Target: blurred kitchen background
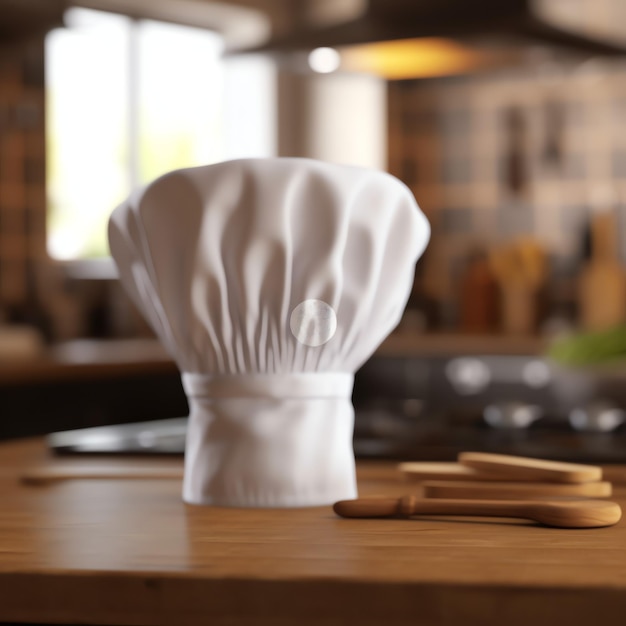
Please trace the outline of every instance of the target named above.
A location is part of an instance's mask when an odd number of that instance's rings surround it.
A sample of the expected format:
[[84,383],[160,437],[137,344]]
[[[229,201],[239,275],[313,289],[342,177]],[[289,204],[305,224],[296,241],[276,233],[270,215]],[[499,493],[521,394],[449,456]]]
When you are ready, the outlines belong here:
[[135,187],[171,169],[251,156],[303,156],[386,169],[408,184],[432,224],[432,241],[417,269],[413,292],[401,325],[357,375],[355,449],[359,456],[447,459],[464,449],[490,450],[574,460],[626,462],[626,2],[619,0],[167,0],[0,0],[0,439],[139,421],[143,425],[53,438],[59,451],[128,449],[147,453],[180,452],[187,407],[176,369],[121,290],[106,246],[106,221],[111,210]]

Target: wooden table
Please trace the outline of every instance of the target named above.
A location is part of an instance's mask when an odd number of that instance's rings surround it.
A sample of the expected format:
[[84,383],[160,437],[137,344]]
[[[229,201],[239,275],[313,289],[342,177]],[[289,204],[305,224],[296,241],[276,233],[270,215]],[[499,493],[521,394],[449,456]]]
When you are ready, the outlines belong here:
[[[328,507],[296,510],[242,510],[185,506],[180,499],[180,484],[175,480],[72,480],[45,487],[23,486],[17,480],[24,469],[48,461],[40,439],[0,445],[0,622],[120,624],[300,625],[493,625],[520,626],[556,624],[624,624],[626,619],[626,521],[612,528],[589,530],[556,530],[518,521],[418,520],[347,520],[336,518]],[[407,486],[398,483],[391,465],[362,465],[359,469],[361,493],[404,493]],[[613,467],[608,477],[624,483],[626,470]],[[618,485],[615,499],[626,505],[626,487]]]

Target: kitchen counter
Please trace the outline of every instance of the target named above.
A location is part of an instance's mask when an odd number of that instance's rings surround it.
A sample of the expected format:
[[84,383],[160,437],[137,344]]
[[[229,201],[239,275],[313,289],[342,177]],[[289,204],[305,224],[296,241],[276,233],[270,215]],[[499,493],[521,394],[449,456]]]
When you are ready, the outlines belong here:
[[110,424],[162,419],[186,415],[188,410],[177,367],[157,341],[149,339],[110,341],[78,340],[44,348],[40,354],[0,359],[0,439],[40,435],[51,431],[66,430]]
[[[0,358],[0,385],[78,380],[101,379],[123,375],[162,373],[177,373],[177,368],[157,339],[135,339],[97,340],[81,339],[62,343],[19,358]],[[455,356],[467,354],[514,355],[540,355],[546,347],[545,341],[537,337],[488,335],[393,333],[383,343],[376,352],[377,356],[390,357],[423,356]]]
[[[188,410],[177,367],[156,339],[92,340],[76,340],[42,348],[39,352],[8,358],[0,349],[0,405],[3,419],[0,425],[0,439],[34,436],[47,432],[122,423],[171,418],[186,415]],[[389,373],[381,380],[384,388],[375,392],[386,397],[390,391],[388,383],[389,374],[396,375],[398,366],[405,375],[402,359],[463,354],[536,354],[541,351],[540,342],[537,338],[393,333],[375,353]],[[398,378],[393,386],[393,394],[397,393]],[[403,388],[400,394],[403,398],[408,391]]]
[[[180,499],[179,480],[74,480],[36,487],[18,483],[23,471],[51,463],[40,439],[0,444],[0,623],[187,624],[287,626],[293,624],[477,625],[622,624],[626,613],[626,521],[606,529],[564,530],[546,528],[521,521],[482,521],[462,519],[348,520],[336,518],[329,507],[292,510],[247,510],[185,506]],[[392,464],[360,464],[359,481],[361,494],[403,494],[408,487],[398,481]],[[607,477],[617,482],[615,499],[626,508],[626,467],[611,467]],[[73,459],[82,468],[127,462],[120,460]],[[175,470],[181,461],[170,459],[145,463]]]
[[97,379],[103,379],[127,375],[165,373],[176,374],[178,370],[159,342],[153,339],[122,339],[120,340],[76,340],[63,343],[44,349],[39,353],[18,358],[0,359],[0,385],[14,385]]

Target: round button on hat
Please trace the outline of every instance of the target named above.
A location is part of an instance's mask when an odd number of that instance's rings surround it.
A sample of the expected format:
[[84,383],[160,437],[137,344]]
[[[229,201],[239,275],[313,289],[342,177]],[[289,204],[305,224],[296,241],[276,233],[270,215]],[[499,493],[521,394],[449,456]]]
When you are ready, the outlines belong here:
[[125,288],[179,366],[190,407],[183,489],[184,501],[197,504],[280,507],[321,505],[356,496],[356,487],[352,438],[354,414],[351,399],[354,373],[399,322],[412,286],[414,266],[429,240],[429,225],[405,184],[383,172],[302,159],[279,158],[238,160],[172,172],[138,190],[112,213],[108,241]]

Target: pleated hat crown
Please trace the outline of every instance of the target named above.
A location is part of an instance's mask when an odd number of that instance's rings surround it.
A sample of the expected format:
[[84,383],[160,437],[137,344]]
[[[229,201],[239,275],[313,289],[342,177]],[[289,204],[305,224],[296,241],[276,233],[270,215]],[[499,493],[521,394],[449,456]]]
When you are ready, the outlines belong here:
[[123,284],[183,372],[219,374],[355,371],[398,323],[411,290],[415,263],[429,239],[429,225],[407,187],[389,174],[361,168],[327,164],[309,159],[246,159],[175,171],[162,177],[137,192],[113,212],[109,227],[110,246]]

